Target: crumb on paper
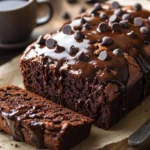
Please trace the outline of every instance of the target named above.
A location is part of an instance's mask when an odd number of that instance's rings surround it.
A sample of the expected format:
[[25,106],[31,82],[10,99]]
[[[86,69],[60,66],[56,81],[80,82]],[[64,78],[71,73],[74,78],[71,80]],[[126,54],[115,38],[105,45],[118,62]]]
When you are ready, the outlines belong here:
[[17,144],[15,144],[15,147],[18,148],[20,146]]

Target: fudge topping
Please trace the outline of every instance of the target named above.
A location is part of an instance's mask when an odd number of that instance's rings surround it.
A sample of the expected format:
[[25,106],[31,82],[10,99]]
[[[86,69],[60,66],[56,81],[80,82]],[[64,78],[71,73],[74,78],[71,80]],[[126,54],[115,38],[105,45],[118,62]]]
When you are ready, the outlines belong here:
[[[46,42],[46,46],[44,46],[39,42],[34,45],[36,47],[32,51],[36,52],[36,56],[44,56],[49,58],[56,66],[58,71],[57,75],[61,76],[61,70],[64,65],[71,69],[76,71],[80,70],[79,73],[84,77],[91,79],[95,77],[97,72],[101,70],[102,72],[98,79],[103,82],[110,81],[116,81],[119,83],[126,85],[129,79],[129,65],[125,56],[124,55],[129,55],[135,58],[141,62],[140,59],[144,57],[142,48],[144,44],[143,40],[144,41],[150,41],[150,20],[149,22],[150,12],[141,8],[143,7],[139,4],[135,4],[134,6],[127,6],[121,7],[118,2],[114,2],[111,4],[107,4],[103,5],[95,4],[94,8],[84,13],[63,25],[56,33],[52,34],[50,38],[48,38]],[[115,69],[117,73],[113,74],[105,70],[110,70]],[[60,47],[65,49],[58,52],[57,51]],[[26,58],[29,58],[33,56],[27,55]]]

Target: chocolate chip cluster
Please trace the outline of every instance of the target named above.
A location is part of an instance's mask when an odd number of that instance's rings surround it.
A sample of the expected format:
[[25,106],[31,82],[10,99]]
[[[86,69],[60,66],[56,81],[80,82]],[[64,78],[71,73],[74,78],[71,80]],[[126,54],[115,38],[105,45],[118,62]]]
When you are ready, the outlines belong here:
[[[67,36],[69,40],[73,38],[74,39],[72,40],[77,42],[70,43],[69,42],[67,46],[65,45],[59,45],[57,41],[57,40],[52,39],[54,38],[52,37],[46,40],[41,36],[37,39],[37,44],[44,45],[50,50],[55,50],[55,52],[59,53],[65,51],[71,56],[76,56],[76,59],[80,61],[89,61],[94,58],[87,52],[83,51],[81,47],[79,45],[85,41],[86,40],[93,44],[98,43],[99,43],[99,47],[104,47],[103,49],[99,51],[99,55],[94,55],[101,61],[108,60],[109,56],[109,52],[110,53],[108,49],[111,49],[111,54],[118,57],[123,56],[126,50],[122,49],[119,45],[114,39],[118,36],[124,36],[129,40],[136,40],[136,38],[141,38],[139,37],[147,36],[149,33],[149,27],[147,22],[150,22],[150,16],[145,15],[147,16],[144,18],[140,14],[144,13],[142,6],[138,3],[129,8],[127,7],[123,7],[117,2],[113,2],[109,5],[108,3],[107,8],[106,8],[102,5],[98,3],[94,4],[94,7],[90,11],[85,14],[80,16],[81,17],[76,18],[70,22],[66,23],[57,34],[62,33]],[[91,44],[87,49],[90,51],[95,51],[95,47]],[[73,21],[79,22],[80,23],[74,24],[73,25]],[[123,42],[125,41],[121,41],[119,42]],[[69,49],[68,45],[70,45]]]

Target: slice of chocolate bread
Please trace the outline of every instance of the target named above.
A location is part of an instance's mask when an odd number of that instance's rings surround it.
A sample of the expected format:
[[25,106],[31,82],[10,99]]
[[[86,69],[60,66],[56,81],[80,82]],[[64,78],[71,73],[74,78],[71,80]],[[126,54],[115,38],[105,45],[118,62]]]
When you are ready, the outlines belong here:
[[20,141],[24,141],[29,144],[37,148],[48,148],[51,150],[67,150],[71,148],[89,136],[91,125],[92,120],[86,117],[65,108],[47,100],[41,97],[26,91],[18,87],[14,86],[10,86],[5,88],[0,88],[0,128],[9,134],[12,135],[14,139]]
[[138,105],[144,97],[150,94],[150,13],[148,10],[144,10],[140,4],[136,4],[133,6],[121,6],[116,2],[111,4],[95,4],[93,9],[86,12],[65,24],[54,34],[39,38],[37,42],[28,47],[21,59],[20,65],[23,78],[26,89],[73,110],[79,112],[92,118],[96,126],[107,129]]

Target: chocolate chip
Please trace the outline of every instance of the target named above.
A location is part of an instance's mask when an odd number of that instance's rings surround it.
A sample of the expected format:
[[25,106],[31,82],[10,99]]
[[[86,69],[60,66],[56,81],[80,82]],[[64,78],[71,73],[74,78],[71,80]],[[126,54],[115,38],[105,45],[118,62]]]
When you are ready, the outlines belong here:
[[87,22],[84,18],[83,16],[80,21],[82,23],[80,24],[85,24]]
[[98,15],[99,14],[97,9],[93,8],[90,13],[90,15]]
[[87,10],[83,7],[81,8],[79,13],[81,14],[85,12]]
[[143,10],[142,9],[142,8],[141,4],[137,3],[133,5],[133,9],[137,11]]
[[72,33],[72,27],[70,25],[66,24],[62,29],[63,33],[69,35]]
[[119,20],[117,16],[118,15],[112,15],[111,17],[110,15],[109,22],[114,23],[114,22],[118,22]]
[[55,51],[56,53],[60,53],[64,51],[66,49],[64,47],[57,45]]
[[17,144],[15,144],[15,148],[18,148],[20,146]]
[[121,8],[120,8],[116,10],[115,10],[114,14],[118,16],[122,15],[122,13],[123,13]]
[[104,20],[108,19],[108,18],[107,14],[102,12],[101,14],[100,12],[100,19]]
[[63,12],[62,17],[64,19],[70,19],[70,16],[68,12]]
[[135,34],[133,30],[130,32],[126,34],[133,38],[135,38],[136,35]]
[[83,52],[82,52],[78,55],[77,59],[80,61],[88,61],[89,59],[89,57]]
[[113,49],[113,54],[117,56],[123,56],[123,51],[119,48],[114,50]]
[[68,3],[73,4],[71,3],[76,3],[78,1],[76,0],[67,0]]
[[97,11],[102,10],[102,8],[100,4],[99,3],[95,3],[94,6],[94,7]]
[[103,22],[99,24],[98,28],[100,32],[104,32],[108,31],[108,25],[104,22]]
[[105,46],[109,45],[112,45],[113,43],[113,41],[110,37],[106,36],[102,38],[102,42],[101,45],[107,45]]
[[149,28],[145,26],[144,26],[140,28],[140,32],[143,34],[148,34],[149,32]]
[[119,23],[122,28],[129,28],[129,25],[128,20],[121,20]]
[[45,45],[45,41],[46,41],[43,36],[39,36],[36,42],[37,44],[41,45]]
[[75,39],[77,40],[81,40],[85,39],[85,36],[83,32],[79,31],[77,31],[74,36]]
[[76,47],[72,45],[68,50],[69,55],[70,54],[74,54],[78,52],[78,48],[76,48]]
[[46,41],[46,45],[48,48],[52,48],[55,47],[56,43],[57,42],[53,39],[47,39]]
[[106,50],[102,50],[104,51],[101,51],[98,57],[99,59],[103,61],[107,59],[108,57],[107,51]]
[[130,20],[131,19],[131,15],[129,14],[124,14],[122,17],[123,20]]
[[112,9],[116,9],[120,7],[120,4],[117,2],[115,1],[111,3],[111,7]]
[[92,28],[90,24],[88,23],[87,23],[83,26],[86,30],[90,30]]
[[143,25],[143,21],[142,21],[141,17],[136,17],[134,20],[135,27],[136,26],[142,26]]
[[95,16],[99,14],[97,11],[98,10],[92,9],[90,13],[91,16]]
[[120,28],[121,30],[120,25],[119,23],[113,23],[112,26],[112,30],[115,32],[120,32]]

